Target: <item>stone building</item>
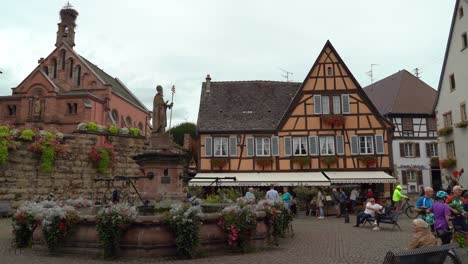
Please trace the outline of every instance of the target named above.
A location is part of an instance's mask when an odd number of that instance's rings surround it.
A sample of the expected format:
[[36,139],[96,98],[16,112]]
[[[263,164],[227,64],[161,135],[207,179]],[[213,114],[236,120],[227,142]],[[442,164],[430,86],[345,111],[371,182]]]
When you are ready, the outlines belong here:
[[[458,170],[468,167],[468,126],[466,105],[468,101],[468,74],[465,73],[468,68],[468,15],[464,14],[468,11],[468,0],[457,0],[455,4],[447,45],[438,88],[438,96],[435,105],[435,111],[439,136],[439,155],[443,176],[451,176],[454,170]],[[461,178],[460,183],[466,187],[468,186],[468,176],[464,174]]]
[[208,76],[202,86],[197,128],[199,138],[198,157],[198,174],[189,183],[193,185],[208,185],[217,177],[230,176],[236,177],[237,182],[224,184],[251,186],[275,183],[281,185],[295,185],[302,184],[315,186],[334,185],[372,185],[379,194],[388,196],[390,192],[390,183],[396,182],[392,175],[391,134],[392,124],[381,115],[369,99],[330,42],[328,40],[302,83],[266,81],[241,81],[215,82]]
[[395,127],[392,139],[394,173],[398,176],[401,184],[405,192],[412,193],[418,192],[420,186],[432,186],[436,189],[441,189],[441,177],[438,162],[438,148],[436,128],[434,115],[432,109],[437,93],[434,89],[407,71],[402,70],[364,88],[364,90],[382,115],[393,123]]
[[59,11],[61,20],[59,24],[55,44],[56,48],[45,58],[40,58],[37,67],[16,87],[12,89],[12,96],[0,96],[0,124],[11,124],[21,128],[28,127],[37,127],[43,129],[55,129],[67,133],[74,131],[80,122],[94,122],[100,125],[116,125],[120,127],[136,127],[142,130],[144,135],[148,129],[149,111],[138,99],[120,80],[109,75],[74,50],[76,21],[78,12],[68,5]]

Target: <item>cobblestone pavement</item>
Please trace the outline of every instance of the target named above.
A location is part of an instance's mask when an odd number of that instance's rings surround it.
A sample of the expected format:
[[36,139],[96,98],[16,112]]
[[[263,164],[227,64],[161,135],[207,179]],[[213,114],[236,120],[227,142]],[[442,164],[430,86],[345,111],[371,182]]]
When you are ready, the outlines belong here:
[[[345,224],[344,220],[331,217],[321,220],[314,217],[299,216],[294,223],[295,237],[284,241],[278,248],[271,248],[246,254],[232,254],[212,256],[190,260],[156,259],[126,259],[112,262],[100,260],[94,257],[80,255],[56,256],[25,250],[20,253],[10,248],[11,240],[10,219],[0,219],[0,264],[16,263],[59,264],[89,263],[93,264],[102,263],[173,263],[177,264],[196,263],[202,264],[217,263],[229,264],[250,263],[292,263],[296,264],[303,263],[329,264],[338,263],[381,263],[387,251],[391,249],[400,249],[406,247],[411,236],[411,220],[405,217],[401,218],[401,224],[403,231],[392,231],[390,225],[382,225],[381,231],[374,231],[369,227],[353,228],[353,223]],[[463,263],[468,263],[468,256],[465,252],[463,256]],[[351,222],[356,221],[352,215]]]

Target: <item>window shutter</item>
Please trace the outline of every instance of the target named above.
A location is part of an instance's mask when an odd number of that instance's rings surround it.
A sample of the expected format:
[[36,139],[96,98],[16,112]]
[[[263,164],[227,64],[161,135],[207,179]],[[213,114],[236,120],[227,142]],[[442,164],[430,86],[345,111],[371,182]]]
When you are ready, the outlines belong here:
[[339,114],[341,113],[340,96],[333,96],[333,114]]
[[319,154],[318,141],[318,137],[316,136],[309,136],[309,151],[310,155],[311,155],[315,156]]
[[376,154],[384,154],[384,140],[383,135],[379,134],[377,134],[376,136],[375,134],[376,148]]
[[210,137],[205,137],[205,147],[204,145],[205,151],[205,157],[211,157],[212,155],[212,138]]
[[349,94],[343,94],[342,97],[342,113],[345,114],[349,114],[350,112],[350,99]]
[[272,156],[279,156],[279,137],[277,136],[273,136],[271,139],[271,152]]
[[254,138],[252,137],[248,137],[246,138],[247,144],[247,157],[251,157],[254,156]]
[[403,185],[407,185],[407,171],[402,171],[402,183]]
[[345,154],[344,147],[344,136],[342,135],[337,135],[336,138],[336,151],[338,155],[343,155]]
[[411,118],[402,118],[402,130],[405,131],[413,131],[413,119]]
[[327,96],[322,96],[321,101],[322,99],[322,114],[329,114],[330,112],[329,97]]
[[354,135],[350,137],[351,153],[351,155],[355,155],[359,154],[359,147],[358,140],[358,136]]
[[418,171],[417,172],[417,184],[419,185],[423,185],[423,180],[422,171],[420,170]]
[[229,140],[229,156],[233,157],[237,156],[237,137],[230,137]]
[[420,157],[420,145],[419,143],[415,143],[414,145],[415,149],[415,157]]
[[406,157],[405,153],[404,144],[405,143],[401,143],[399,144],[400,150],[400,157]]
[[292,141],[291,137],[284,137],[284,156],[290,156],[292,155],[291,151],[292,153],[292,144],[291,139]]
[[430,144],[429,143],[425,143],[426,149],[426,155],[427,157],[431,157],[430,146]]
[[321,96],[319,95],[314,95],[314,113],[317,114],[322,114],[322,107]]

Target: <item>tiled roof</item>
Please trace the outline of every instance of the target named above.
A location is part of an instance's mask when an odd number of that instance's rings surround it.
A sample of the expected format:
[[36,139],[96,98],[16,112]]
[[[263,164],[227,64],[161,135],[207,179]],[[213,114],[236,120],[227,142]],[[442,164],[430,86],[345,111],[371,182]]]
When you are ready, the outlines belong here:
[[200,101],[200,105],[197,124],[199,132],[246,131],[271,131],[275,130],[278,123],[302,83],[292,82],[262,81],[233,81],[231,82],[210,82],[210,88],[208,93],[206,90],[206,82],[203,81]]
[[434,89],[406,70],[402,70],[364,88],[364,90],[382,115],[393,114],[432,114],[433,105],[436,99],[437,93]]
[[118,79],[111,76],[105,72],[96,65],[92,63],[84,57],[80,56],[92,69],[95,73],[99,75],[99,77],[112,86],[113,91],[135,105],[145,110],[146,111],[148,111],[144,104],[139,101],[134,94],[126,88]]

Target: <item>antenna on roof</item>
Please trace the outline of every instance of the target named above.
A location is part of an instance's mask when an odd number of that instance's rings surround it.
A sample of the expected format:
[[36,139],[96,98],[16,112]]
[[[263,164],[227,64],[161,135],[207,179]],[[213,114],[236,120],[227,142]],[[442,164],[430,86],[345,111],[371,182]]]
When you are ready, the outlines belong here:
[[413,70],[414,75],[418,78],[421,78],[421,74],[422,74],[421,68],[418,68],[418,67]]
[[284,79],[285,77],[287,82],[291,81],[289,79],[289,75],[293,75],[293,73],[289,71],[279,68],[279,69],[285,73],[284,75],[281,75]]
[[373,70],[374,66],[378,66],[380,64],[371,64],[371,70],[365,73],[370,77],[371,81],[371,85],[374,81],[374,72]]

